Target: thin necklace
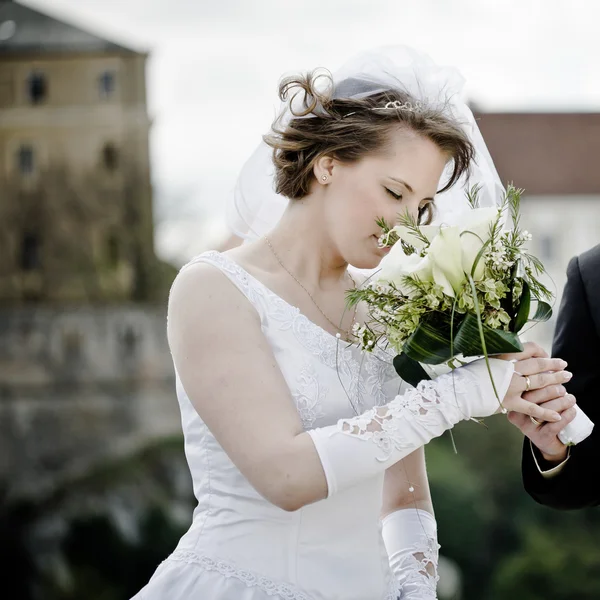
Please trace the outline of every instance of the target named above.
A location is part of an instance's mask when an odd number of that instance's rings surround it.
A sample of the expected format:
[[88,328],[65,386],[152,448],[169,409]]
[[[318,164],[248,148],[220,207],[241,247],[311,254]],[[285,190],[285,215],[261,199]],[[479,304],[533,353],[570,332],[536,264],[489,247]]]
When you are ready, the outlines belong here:
[[[272,253],[281,266],[298,284],[306,293],[310,298],[315,306],[327,321],[340,332],[344,333],[346,337],[346,341],[350,341],[352,336],[351,336],[350,332],[354,324],[356,317],[357,306],[355,305],[352,319],[350,329],[345,330],[338,325],[329,318],[320,307],[310,292],[283,263],[276,252],[267,236],[263,236]],[[352,281],[355,289],[357,284],[351,274],[347,271],[348,275]]]

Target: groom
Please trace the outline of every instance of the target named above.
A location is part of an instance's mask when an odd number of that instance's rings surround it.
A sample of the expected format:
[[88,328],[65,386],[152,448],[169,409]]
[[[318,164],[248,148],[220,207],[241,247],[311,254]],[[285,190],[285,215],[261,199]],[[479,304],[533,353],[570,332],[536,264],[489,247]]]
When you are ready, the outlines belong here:
[[596,484],[600,471],[600,244],[570,261],[567,271],[568,278],[558,316],[552,354],[568,362],[568,368],[573,374],[572,380],[565,386],[568,392],[576,397],[577,403],[596,425],[591,435],[581,443],[569,449],[559,441],[551,425],[537,426],[528,419],[510,419],[526,436],[523,452],[522,471],[525,489],[539,503],[558,509],[576,509],[600,504],[600,487]]

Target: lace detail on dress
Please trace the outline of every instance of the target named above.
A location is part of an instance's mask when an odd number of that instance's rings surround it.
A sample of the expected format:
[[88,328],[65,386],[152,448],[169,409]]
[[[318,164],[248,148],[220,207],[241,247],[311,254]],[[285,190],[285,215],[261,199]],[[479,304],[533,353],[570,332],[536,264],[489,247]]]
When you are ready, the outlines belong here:
[[297,391],[294,391],[293,396],[297,409],[305,430],[311,429],[317,419],[324,416],[324,412],[322,407],[329,390],[326,386],[319,382],[318,375],[312,363],[309,362],[304,365],[299,374],[297,380]]
[[244,569],[239,569],[231,563],[221,560],[211,558],[205,555],[200,555],[191,551],[177,550],[166,559],[168,561],[178,561],[197,565],[207,571],[215,571],[227,578],[235,578],[242,582],[248,587],[255,587],[266,593],[268,596],[279,597],[284,600],[311,600],[311,598],[303,592],[287,583],[275,581],[263,576]]
[[[406,423],[417,422],[423,426],[439,426],[440,422],[447,422],[448,428],[461,419],[462,414],[457,395],[467,394],[467,380],[476,384],[476,380],[468,371],[462,370],[438,378],[434,381],[421,381],[416,388],[409,389],[384,406],[376,407],[355,418],[338,420],[338,431],[375,443],[381,451],[378,461],[386,461],[395,450],[401,451],[410,448],[414,448],[415,440],[406,434]],[[453,412],[457,418],[452,420]]]
[[[382,406],[391,400],[398,394],[401,381],[402,381],[391,363],[392,357],[386,353],[382,352],[373,352],[372,360],[366,361],[365,370],[367,374],[366,383],[368,392],[373,399],[376,406]],[[389,394],[392,387],[394,392]]]
[[[281,331],[291,330],[296,340],[323,364],[337,371],[345,391],[355,409],[360,413],[364,410],[364,396],[368,392],[365,384],[364,369],[372,362],[380,362],[377,358],[359,350],[357,346],[352,346],[334,336],[308,319],[297,307],[291,305],[247,272],[233,260],[216,251],[208,251],[192,260],[188,265],[205,259],[218,265],[236,281],[240,283],[240,288],[253,304],[263,307],[270,320],[276,321]],[[360,361],[354,356],[353,351],[362,355]],[[269,300],[267,309],[266,304],[267,295]],[[371,389],[377,389],[372,382]],[[378,397],[383,398],[379,392]]]

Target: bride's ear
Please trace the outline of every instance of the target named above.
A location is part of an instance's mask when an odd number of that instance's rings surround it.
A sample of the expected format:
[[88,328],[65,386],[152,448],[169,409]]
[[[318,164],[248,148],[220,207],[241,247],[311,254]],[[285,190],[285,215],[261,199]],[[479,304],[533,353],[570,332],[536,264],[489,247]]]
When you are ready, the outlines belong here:
[[313,172],[316,178],[319,183],[324,185],[328,184],[331,180],[333,176],[334,167],[335,161],[331,156],[326,155],[322,155],[316,160],[313,168]]

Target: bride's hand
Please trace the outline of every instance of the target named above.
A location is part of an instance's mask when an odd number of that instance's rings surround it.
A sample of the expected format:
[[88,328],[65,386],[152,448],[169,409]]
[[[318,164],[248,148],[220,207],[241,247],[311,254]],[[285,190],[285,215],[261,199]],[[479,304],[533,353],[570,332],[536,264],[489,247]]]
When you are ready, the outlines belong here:
[[557,422],[561,420],[560,414],[554,410],[540,406],[537,402],[542,404],[548,399],[542,394],[529,394],[527,399],[523,398],[523,394],[532,390],[540,390],[549,386],[561,386],[572,378],[572,374],[564,370],[568,363],[559,358],[549,358],[546,352],[536,344],[529,342],[524,345],[524,352],[497,356],[497,358],[514,362],[515,370],[510,385],[502,403],[506,410],[527,415],[536,419],[540,422]]

